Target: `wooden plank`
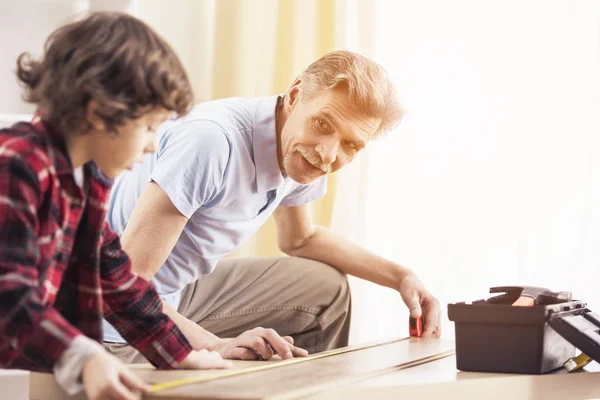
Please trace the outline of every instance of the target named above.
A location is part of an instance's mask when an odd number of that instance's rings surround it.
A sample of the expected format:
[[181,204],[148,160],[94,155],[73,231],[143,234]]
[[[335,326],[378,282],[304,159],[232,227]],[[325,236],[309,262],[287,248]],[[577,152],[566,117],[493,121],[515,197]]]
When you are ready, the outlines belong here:
[[320,358],[327,355],[353,351],[401,340],[408,340],[408,338],[379,340],[332,350],[311,355],[307,357],[286,361],[281,360],[277,355],[268,361],[252,361],[232,360],[233,368],[225,370],[186,370],[158,371],[151,365],[147,363],[128,365],[132,370],[146,382],[151,384],[156,385],[183,380],[189,380],[198,379],[199,381],[216,379],[230,375],[232,370],[238,372],[246,372],[254,370],[267,369],[271,366],[279,366],[288,363],[309,361],[317,357]]
[[[332,387],[372,376],[406,364],[425,361],[443,353],[453,352],[454,341],[415,339],[411,338],[322,358],[314,359],[309,362],[289,364],[278,368],[193,384],[148,394],[145,399],[169,399],[173,400],[194,399],[283,399],[302,397],[320,390],[325,390]],[[204,371],[171,371],[165,372],[146,370],[137,370],[136,373],[149,382],[161,382],[182,377],[192,372],[197,374]]]
[[[55,382],[52,374],[35,372],[31,374],[29,389],[31,400],[85,400],[86,396],[82,393],[74,396],[70,396],[60,387]],[[164,371],[157,371],[148,363],[142,364],[133,364],[129,366],[136,374],[140,376],[148,383],[155,383],[178,379],[192,378],[200,376],[217,375],[228,373],[229,370],[186,370]],[[243,361],[237,360],[233,361],[233,370],[254,368],[283,361],[275,359],[271,361]],[[351,346],[345,349],[353,350],[362,348],[366,346],[372,346],[390,342],[381,340],[355,346]]]
[[357,382],[368,381],[382,375],[384,376],[393,372],[411,368],[424,364],[436,362],[445,358],[452,357],[455,353],[453,349],[445,352],[395,366],[359,376],[343,377],[338,380],[306,387],[302,389],[291,391],[284,394],[268,397],[269,400],[289,400],[309,398],[312,395],[320,393],[329,393],[330,390],[345,387]]
[[29,383],[29,400],[87,400],[86,394],[82,392],[73,396],[68,395],[56,382],[53,375],[50,373],[31,372]]
[[227,378],[244,374],[258,372],[276,368],[280,368],[288,365],[309,362],[313,360],[365,349],[368,348],[392,343],[403,340],[409,339],[409,337],[397,339],[371,342],[366,344],[345,347],[322,352],[305,357],[301,357],[283,361],[277,356],[267,363],[261,362],[258,363],[244,362],[243,366],[238,363],[234,368],[227,370],[205,371],[200,373],[194,372],[186,372],[190,377],[177,379],[155,383],[152,386],[151,392],[155,392],[176,387],[218,379]]

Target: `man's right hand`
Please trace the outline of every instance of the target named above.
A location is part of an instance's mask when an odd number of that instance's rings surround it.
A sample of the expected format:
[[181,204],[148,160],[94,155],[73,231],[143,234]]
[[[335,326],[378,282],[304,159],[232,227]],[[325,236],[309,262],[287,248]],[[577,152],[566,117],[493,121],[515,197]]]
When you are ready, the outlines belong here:
[[265,329],[259,327],[245,332],[234,339],[226,341],[215,346],[213,350],[219,353],[223,358],[230,359],[255,360],[268,360],[275,354],[279,354],[283,360],[297,357],[304,357],[308,355],[308,351],[293,345],[294,341],[290,336],[282,337],[273,329]]
[[149,388],[143,381],[132,372],[118,359],[105,351],[101,351],[90,356],[83,366],[82,375],[83,384],[88,400],[136,400],[141,398],[141,394],[147,392]]

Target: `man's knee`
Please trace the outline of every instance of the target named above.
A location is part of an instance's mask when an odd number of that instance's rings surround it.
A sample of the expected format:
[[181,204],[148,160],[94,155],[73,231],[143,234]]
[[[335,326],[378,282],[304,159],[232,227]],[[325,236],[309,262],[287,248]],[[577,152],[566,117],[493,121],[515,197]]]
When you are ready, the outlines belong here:
[[343,309],[348,309],[350,302],[350,289],[347,276],[329,265],[318,261],[303,258],[291,257],[291,261],[299,267],[301,280],[302,278],[310,288],[313,295],[323,301],[325,305],[341,307]]
[[315,322],[319,328],[305,332],[295,337],[301,347],[304,346],[312,352],[318,352],[348,345],[349,329],[351,313],[351,300],[349,283],[345,274],[326,264],[312,260],[298,258],[290,261],[299,263],[298,267],[300,278],[311,283],[305,288],[308,296],[313,296],[313,304],[318,305],[320,309]]

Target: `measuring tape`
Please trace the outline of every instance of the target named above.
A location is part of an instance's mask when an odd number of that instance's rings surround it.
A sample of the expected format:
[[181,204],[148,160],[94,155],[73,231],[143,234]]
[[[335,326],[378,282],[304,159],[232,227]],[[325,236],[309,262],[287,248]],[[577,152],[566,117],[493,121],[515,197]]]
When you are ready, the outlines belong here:
[[151,385],[149,392],[150,393],[191,384],[230,377],[234,376],[277,368],[300,363],[351,352],[374,347],[386,344],[391,344],[410,339],[409,337],[390,341],[379,341],[364,345],[360,345],[331,350],[310,356],[285,360],[278,362],[274,362],[260,366],[242,369],[226,371],[209,375],[205,375],[197,377],[170,381]]
[[592,358],[583,353],[582,352],[579,356],[571,358],[564,363],[563,365],[565,369],[569,372],[573,372],[577,371],[581,369],[587,365],[592,361]]

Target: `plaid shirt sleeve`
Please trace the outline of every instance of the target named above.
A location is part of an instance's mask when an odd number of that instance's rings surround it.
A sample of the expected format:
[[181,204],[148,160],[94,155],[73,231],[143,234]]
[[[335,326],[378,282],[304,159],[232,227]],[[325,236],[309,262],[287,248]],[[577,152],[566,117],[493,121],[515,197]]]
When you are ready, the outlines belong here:
[[174,368],[189,354],[192,349],[188,341],[171,319],[162,312],[162,302],[149,282],[132,272],[130,259],[121,248],[119,238],[105,222],[103,234],[101,265],[102,292],[105,305],[105,317],[126,340],[149,360],[156,367],[169,369]]
[[75,337],[82,333],[73,326],[47,301],[49,292],[56,290],[51,281],[39,276],[38,262],[41,256],[38,241],[42,239],[37,236],[39,225],[37,210],[43,199],[42,190],[38,175],[30,162],[15,152],[5,149],[0,158],[0,366],[9,367],[23,354],[26,346],[28,353],[32,353],[49,365],[54,365]]

